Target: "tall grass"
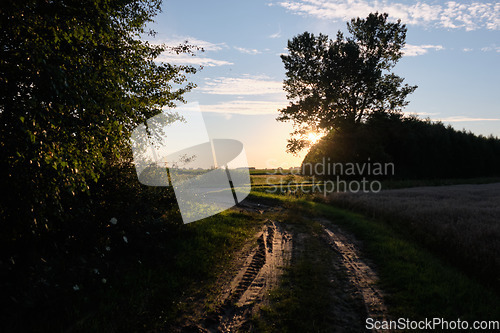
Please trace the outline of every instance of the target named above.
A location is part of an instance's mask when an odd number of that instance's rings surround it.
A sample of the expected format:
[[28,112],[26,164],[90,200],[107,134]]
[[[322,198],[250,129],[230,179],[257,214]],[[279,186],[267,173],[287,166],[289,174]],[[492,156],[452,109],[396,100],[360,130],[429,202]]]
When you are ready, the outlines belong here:
[[449,261],[472,276],[478,277],[484,282],[500,290],[500,183],[495,184],[443,186],[437,187],[425,187],[384,191],[370,194],[336,193],[328,197],[328,201],[338,206],[362,212],[371,217],[384,219],[399,233],[423,245],[439,256]]

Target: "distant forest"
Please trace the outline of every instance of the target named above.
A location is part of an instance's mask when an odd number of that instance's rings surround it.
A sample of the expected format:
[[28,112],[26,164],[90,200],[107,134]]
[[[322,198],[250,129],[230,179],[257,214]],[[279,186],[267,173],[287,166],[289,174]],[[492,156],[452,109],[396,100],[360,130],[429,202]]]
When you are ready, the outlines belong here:
[[365,163],[369,158],[372,163],[395,163],[395,174],[390,176],[396,179],[437,179],[487,177],[493,177],[500,176],[500,139],[492,136],[487,137],[471,133],[464,130],[459,131],[450,126],[446,126],[441,122],[434,122],[400,114],[373,114],[364,122],[355,127],[341,131],[332,130],[319,142],[313,146],[302,163],[322,163],[323,158],[329,158],[331,162],[340,163]]

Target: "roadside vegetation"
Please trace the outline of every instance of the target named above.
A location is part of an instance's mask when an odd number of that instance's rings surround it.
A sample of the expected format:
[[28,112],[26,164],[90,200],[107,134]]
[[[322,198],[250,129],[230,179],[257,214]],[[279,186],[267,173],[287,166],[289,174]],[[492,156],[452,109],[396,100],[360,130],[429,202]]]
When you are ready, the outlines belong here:
[[[130,323],[126,316],[143,312],[138,295],[147,296],[149,288],[162,288],[167,300],[171,299],[169,291],[178,292],[177,286],[190,279],[175,277],[169,282],[162,280],[163,287],[142,284],[160,276],[177,265],[178,237],[196,237],[180,224],[172,189],[145,187],[137,181],[129,141],[133,129],[162,112],[162,108],[174,108],[194,86],[187,78],[200,68],[156,62],[156,58],[164,52],[193,54],[198,48],[187,44],[171,47],[144,42],[140,36],[155,33],[146,27],[160,10],[161,1],[130,0],[124,1],[89,1],[84,5],[71,1],[8,1],[2,4],[0,20],[3,31],[0,37],[1,52],[0,105],[0,296],[2,331],[58,331],[99,319],[98,309],[105,307],[101,315],[108,317],[107,311],[123,312],[123,323]],[[207,269],[193,256],[191,265],[184,263],[185,276]],[[213,253],[205,249],[204,254],[210,257]],[[110,325],[118,325],[119,321],[110,320]],[[214,235],[213,244],[219,244]]]
[[[73,250],[71,256],[65,258],[66,265],[59,267],[57,261],[48,259],[44,266],[57,275],[59,285],[47,285],[27,288],[24,280],[13,280],[10,289],[3,291],[6,296],[18,301],[15,307],[3,308],[2,328],[10,332],[42,331],[47,332],[69,331],[78,332],[115,332],[163,329],[178,321],[179,317],[190,304],[186,297],[198,294],[206,295],[211,293],[219,277],[227,270],[235,254],[252,238],[262,221],[242,212],[228,211],[195,223],[183,224],[177,209],[173,208],[154,218],[151,213],[139,219],[135,216],[127,219],[125,211],[118,216],[105,226],[109,237],[106,243],[100,245],[96,253],[88,253],[86,243],[95,244],[84,238],[79,244],[82,248]],[[20,299],[19,295],[31,296],[31,301]],[[139,209],[139,205],[133,205],[130,210]],[[80,275],[73,273],[78,267]],[[24,292],[19,291],[20,286],[25,288]]]

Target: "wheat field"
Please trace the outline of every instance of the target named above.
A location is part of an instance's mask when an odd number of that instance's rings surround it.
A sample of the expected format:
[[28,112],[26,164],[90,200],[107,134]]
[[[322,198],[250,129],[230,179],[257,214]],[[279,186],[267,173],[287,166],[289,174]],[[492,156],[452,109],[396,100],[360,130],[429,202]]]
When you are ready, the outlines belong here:
[[326,199],[333,204],[359,211],[369,216],[387,221],[395,230],[405,234],[439,255],[449,260],[454,264],[498,287],[500,283],[500,183],[479,185],[462,185],[412,188],[382,191],[378,193],[334,193]]

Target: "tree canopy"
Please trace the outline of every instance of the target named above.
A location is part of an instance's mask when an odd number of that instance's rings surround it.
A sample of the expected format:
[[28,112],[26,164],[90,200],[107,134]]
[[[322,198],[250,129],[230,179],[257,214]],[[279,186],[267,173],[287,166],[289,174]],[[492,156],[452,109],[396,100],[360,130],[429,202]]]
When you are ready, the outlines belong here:
[[190,66],[176,66],[156,61],[157,56],[164,51],[189,53],[192,48],[188,45],[171,48],[146,42],[140,38],[150,33],[145,26],[159,12],[161,1],[134,0],[54,1],[22,1],[6,0],[0,11],[0,22],[2,29],[0,36],[0,175],[3,198],[9,198],[0,205],[1,215],[17,218],[26,213],[34,223],[44,210],[53,212],[64,209],[59,205],[60,197],[88,190],[90,185],[98,179],[106,166],[126,156],[129,133],[139,124],[160,113],[163,107],[174,107],[176,102],[182,102],[184,93],[192,89],[193,85],[187,82],[186,74],[195,73],[197,69]]
[[292,121],[295,127],[287,149],[292,152],[298,152],[308,144],[304,134],[310,131],[320,131],[343,130],[355,127],[370,115],[376,113],[399,113],[408,103],[405,98],[418,87],[403,84],[404,79],[394,74],[391,70],[402,56],[402,50],[405,44],[407,27],[399,20],[393,23],[388,21],[388,14],[371,13],[366,19],[354,18],[347,25],[347,29],[351,36],[347,37],[339,30],[334,41],[323,34],[315,35],[306,31],[288,41],[288,54],[281,56],[286,72],[284,87],[290,104],[280,111],[279,121]]

